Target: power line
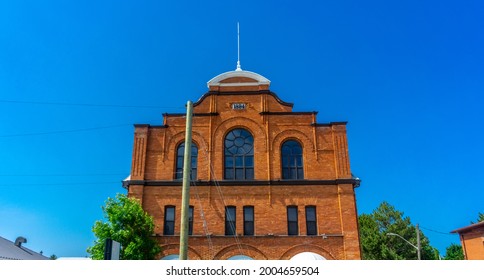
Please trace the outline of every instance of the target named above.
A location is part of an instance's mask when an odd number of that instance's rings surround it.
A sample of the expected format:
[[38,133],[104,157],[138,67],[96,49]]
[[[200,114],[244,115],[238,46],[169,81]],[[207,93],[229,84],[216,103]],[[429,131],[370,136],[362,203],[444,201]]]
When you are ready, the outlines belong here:
[[423,229],[437,233],[447,235],[454,235],[454,234],[443,232],[427,228],[423,227],[420,225],[420,228]]
[[10,186],[58,186],[77,185],[87,185],[114,184],[121,184],[121,180],[117,182],[87,182],[75,183],[71,182],[65,183],[24,183],[4,184],[0,184],[1,187]]
[[127,176],[125,175],[129,173],[109,173],[103,174],[97,173],[94,173],[90,174],[0,174],[0,177],[75,177],[94,176]]
[[104,126],[98,127],[86,128],[67,130],[58,131],[42,132],[32,133],[16,134],[4,135],[0,135],[0,138],[18,137],[29,136],[46,135],[53,134],[57,134],[68,133],[77,132],[88,131],[105,129],[119,127],[127,126],[131,126],[133,124],[120,124],[118,125]]
[[45,105],[66,106],[70,106],[93,107],[102,107],[125,108],[134,108],[157,109],[186,109],[183,107],[171,107],[163,106],[141,105],[131,105],[109,104],[103,104],[81,103],[77,103],[55,102],[32,101],[6,100],[0,100],[0,103],[7,103],[24,104]]

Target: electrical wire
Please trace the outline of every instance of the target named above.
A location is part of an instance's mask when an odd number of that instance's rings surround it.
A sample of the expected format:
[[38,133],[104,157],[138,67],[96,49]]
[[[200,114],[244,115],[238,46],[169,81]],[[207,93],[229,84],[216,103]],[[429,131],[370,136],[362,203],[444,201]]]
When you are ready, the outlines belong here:
[[9,183],[0,184],[0,187],[10,186],[14,187],[19,186],[56,186],[75,185],[98,185],[103,184],[101,185],[110,184],[120,184],[120,181],[116,182],[83,182],[75,183],[71,182],[65,183],[19,183],[7,184]]
[[[221,187],[216,177],[214,172],[213,163],[211,162],[209,166],[210,173],[212,177],[216,189],[224,206],[224,212],[228,211],[227,210],[227,204]],[[229,223],[229,225],[231,229],[234,233],[233,237],[240,254],[244,255],[244,250],[243,250],[241,241],[240,240],[236,232],[235,224]],[[208,146],[207,148],[203,142],[203,146],[202,149],[204,152],[205,158],[208,163],[209,161]],[[228,218],[235,221],[235,217],[232,217],[234,218],[233,220],[229,212],[228,214]],[[248,255],[246,251],[245,255]]]
[[113,173],[99,174],[92,173],[94,174],[0,174],[0,177],[70,177],[99,176],[126,176],[127,173]]
[[7,100],[0,100],[0,103],[6,103],[23,104],[44,105],[65,106],[69,106],[92,107],[102,107],[125,108],[134,108],[157,109],[186,109],[183,107],[170,107],[164,106],[142,105],[130,105],[108,104],[102,104],[80,103],[55,102],[32,101]]
[[455,235],[451,233],[448,233],[444,232],[431,229],[423,227],[420,225],[418,226],[422,229],[423,229],[433,232],[446,235]]
[[112,128],[128,126],[132,126],[132,124],[120,124],[118,125],[102,126],[98,127],[84,128],[67,130],[55,131],[44,132],[28,133],[18,134],[0,135],[0,138],[23,137],[26,136],[37,136],[41,135],[58,134],[68,133],[79,132],[97,130],[107,129]]
[[192,184],[194,188],[198,204],[199,204],[199,209],[201,220],[202,218],[204,232],[208,242],[209,246],[209,255],[210,259],[213,259],[215,255],[213,243],[211,237],[211,233],[209,232],[207,220],[206,220],[201,199],[199,195],[198,189],[195,180],[191,180]]

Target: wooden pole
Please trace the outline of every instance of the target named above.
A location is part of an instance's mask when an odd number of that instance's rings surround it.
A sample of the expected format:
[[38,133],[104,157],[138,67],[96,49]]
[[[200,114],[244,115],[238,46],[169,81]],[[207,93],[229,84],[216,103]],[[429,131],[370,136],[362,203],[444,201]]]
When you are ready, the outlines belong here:
[[419,224],[416,224],[417,243],[417,252],[418,260],[421,260],[421,246],[420,235]]
[[188,219],[189,211],[189,200],[190,196],[189,193],[190,189],[191,169],[191,161],[192,127],[192,114],[193,106],[191,101],[187,101],[186,127],[185,144],[184,157],[183,174],[182,195],[181,218],[180,243],[180,247],[179,260],[188,260],[188,227],[189,223]]

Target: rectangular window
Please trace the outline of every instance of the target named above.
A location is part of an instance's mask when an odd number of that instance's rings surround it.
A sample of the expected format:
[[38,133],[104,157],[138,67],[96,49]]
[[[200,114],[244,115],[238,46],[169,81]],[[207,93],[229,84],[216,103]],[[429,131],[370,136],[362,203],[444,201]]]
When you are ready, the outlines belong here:
[[235,178],[234,175],[234,158],[232,157],[227,157],[226,155],[225,160],[225,171],[224,178],[229,180],[233,180]]
[[197,178],[197,159],[198,161],[197,157],[193,157],[192,155],[191,169],[190,178],[192,180],[196,180]]
[[241,156],[235,156],[235,166],[238,167],[244,167],[244,158]]
[[183,177],[183,157],[179,157],[181,156],[177,157],[177,165],[175,175],[175,179],[182,179]]
[[306,225],[307,235],[317,235],[317,226],[316,211],[316,207],[314,206],[306,206]]
[[238,180],[243,180],[244,178],[244,169],[242,168],[236,168],[235,171],[235,179]]
[[254,207],[252,206],[244,206],[243,211],[244,209],[244,235],[254,235]]
[[188,234],[191,235],[193,234],[193,227],[194,211],[194,206],[189,206],[189,227],[188,232],[189,230]]
[[236,207],[234,206],[227,206],[225,210],[225,235],[235,235],[236,233]]
[[298,235],[299,231],[298,230],[298,210],[297,206],[287,206],[287,217],[288,231],[288,235]]
[[245,159],[245,167],[247,168],[252,167],[254,166],[254,162],[252,161],[254,161],[253,156],[246,156]]
[[164,225],[164,229],[163,234],[166,235],[174,235],[175,217],[175,206],[165,206]]
[[254,172],[253,168],[246,168],[246,178],[249,179],[253,179],[254,177]]

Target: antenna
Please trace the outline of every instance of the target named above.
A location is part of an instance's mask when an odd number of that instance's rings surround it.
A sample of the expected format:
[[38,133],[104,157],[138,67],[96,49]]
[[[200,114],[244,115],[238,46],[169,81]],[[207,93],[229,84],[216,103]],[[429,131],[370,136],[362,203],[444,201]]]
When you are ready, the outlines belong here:
[[239,22],[237,22],[237,42],[238,54],[237,67],[235,71],[242,71],[240,63],[240,35],[239,26]]

